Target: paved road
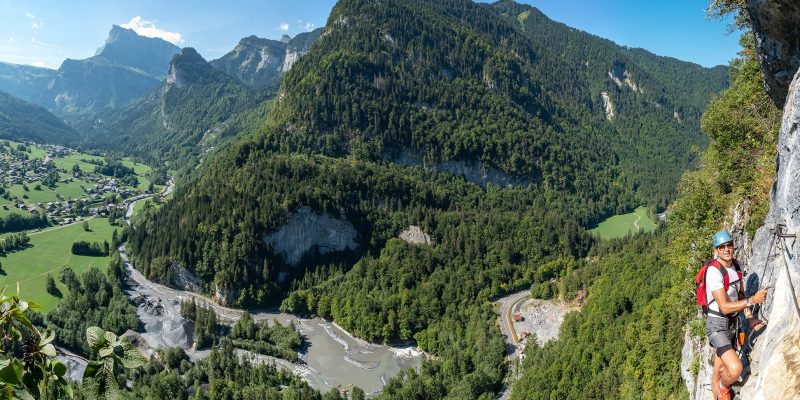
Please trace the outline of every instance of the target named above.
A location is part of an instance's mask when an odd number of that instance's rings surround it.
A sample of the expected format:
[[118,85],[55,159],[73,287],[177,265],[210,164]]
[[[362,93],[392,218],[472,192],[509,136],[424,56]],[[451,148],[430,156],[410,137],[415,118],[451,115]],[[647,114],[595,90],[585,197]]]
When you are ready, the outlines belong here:
[[[153,197],[153,194],[141,194],[128,199],[129,202],[125,218],[130,224],[130,219],[133,213],[134,207],[137,202],[146,200],[147,199]],[[172,180],[170,180],[165,188],[161,191],[160,195],[163,197],[167,195],[174,190],[174,184]]]
[[[515,293],[498,300],[496,301],[500,303],[500,325],[502,333],[506,336],[506,343],[516,348],[519,342],[516,330],[515,330],[512,316],[514,312],[518,311],[522,302],[530,297],[530,290],[526,290],[524,291]],[[514,356],[518,353],[516,349],[511,355]]]
[[[500,304],[499,319],[501,331],[506,338],[506,352],[508,356],[508,360],[509,368],[513,361],[521,354],[518,337],[515,329],[512,316],[514,312],[518,311],[523,302],[530,297],[530,290],[520,291],[499,299],[496,302]],[[510,398],[511,387],[506,384],[498,399],[505,400]]]

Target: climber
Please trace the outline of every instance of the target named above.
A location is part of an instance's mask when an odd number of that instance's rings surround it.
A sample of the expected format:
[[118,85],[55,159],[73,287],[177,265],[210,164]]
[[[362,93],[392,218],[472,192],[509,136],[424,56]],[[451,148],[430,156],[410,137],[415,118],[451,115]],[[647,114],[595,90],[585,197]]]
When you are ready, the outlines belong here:
[[[717,399],[730,400],[731,396],[729,387],[738,380],[743,368],[742,364],[734,349],[734,337],[736,333],[736,322],[739,312],[749,309],[751,305],[764,303],[768,292],[764,289],[760,290],[750,297],[745,299],[742,276],[737,263],[733,258],[734,244],[731,236],[726,230],[721,230],[714,234],[713,243],[716,255],[715,260],[710,263],[713,267],[706,268],[705,282],[708,310],[706,329],[710,345],[715,348],[714,365],[711,381],[712,391]],[[760,320],[750,321],[757,326],[764,327]]]

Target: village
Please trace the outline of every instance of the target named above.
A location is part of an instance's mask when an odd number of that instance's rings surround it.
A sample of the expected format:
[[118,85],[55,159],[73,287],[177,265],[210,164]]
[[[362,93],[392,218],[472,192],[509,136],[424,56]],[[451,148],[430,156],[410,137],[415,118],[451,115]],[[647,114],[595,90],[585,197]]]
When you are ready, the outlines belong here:
[[[0,145],[0,196],[8,202],[2,202],[0,215],[21,211],[28,214],[46,215],[52,223],[62,225],[72,223],[89,216],[119,217],[124,215],[127,204],[126,200],[144,193],[134,187],[138,182],[131,169],[130,175],[120,178],[102,174],[103,160],[89,157],[80,161],[98,166],[92,172],[83,169],[75,162],[70,171],[57,166],[55,160],[65,158],[77,153],[73,149],[57,145],[40,145],[29,143],[12,143],[4,140]],[[42,191],[46,187],[54,194],[52,201],[35,201],[29,198],[32,191]],[[64,196],[58,189],[63,185],[71,185],[79,187],[79,195]],[[43,157],[32,157],[32,148],[45,153]],[[22,196],[16,195],[10,189],[16,186],[22,188]]]

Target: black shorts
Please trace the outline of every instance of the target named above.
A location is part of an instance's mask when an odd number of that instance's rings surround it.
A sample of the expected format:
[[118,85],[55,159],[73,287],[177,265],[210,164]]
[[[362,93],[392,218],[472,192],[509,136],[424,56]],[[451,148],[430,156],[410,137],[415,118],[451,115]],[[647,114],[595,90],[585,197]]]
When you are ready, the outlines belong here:
[[717,356],[721,357],[725,352],[734,348],[735,332],[730,328],[729,318],[720,318],[709,315],[706,322],[706,331],[709,341],[709,345],[715,348]]

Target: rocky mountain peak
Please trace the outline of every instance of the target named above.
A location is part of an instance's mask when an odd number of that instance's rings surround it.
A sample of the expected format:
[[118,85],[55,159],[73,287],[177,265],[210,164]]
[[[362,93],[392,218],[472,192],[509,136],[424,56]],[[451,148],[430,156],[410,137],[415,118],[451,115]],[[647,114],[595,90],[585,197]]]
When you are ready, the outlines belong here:
[[217,79],[221,74],[217,71],[192,47],[183,48],[180,54],[175,55],[169,65],[169,69],[166,79],[167,90],[174,86],[180,87],[190,83],[199,83]]
[[123,28],[117,25],[113,25],[103,46],[97,50],[97,55],[120,64],[137,68],[152,76],[162,79],[167,70],[167,66],[171,58],[176,54],[180,52],[180,48],[171,43],[159,38],[153,38],[142,36],[130,29]]

